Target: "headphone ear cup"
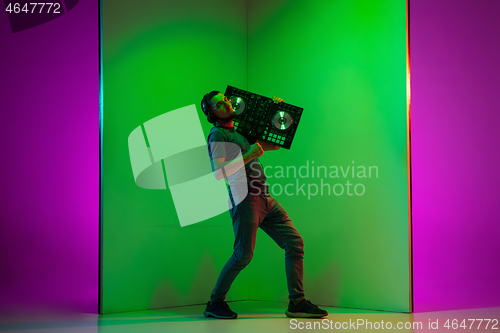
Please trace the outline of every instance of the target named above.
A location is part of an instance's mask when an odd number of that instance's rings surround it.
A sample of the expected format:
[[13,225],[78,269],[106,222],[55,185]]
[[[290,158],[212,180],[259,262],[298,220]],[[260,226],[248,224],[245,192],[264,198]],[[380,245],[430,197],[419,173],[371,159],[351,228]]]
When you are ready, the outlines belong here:
[[207,104],[204,97],[202,101],[201,107],[202,105],[202,110],[206,116],[208,121],[208,122],[212,122],[212,115],[210,111],[208,110],[207,112]]
[[217,118],[213,112],[210,108],[205,98],[206,96],[202,99],[201,107],[202,105],[202,109],[205,114],[207,118],[207,121],[211,123],[215,123]]

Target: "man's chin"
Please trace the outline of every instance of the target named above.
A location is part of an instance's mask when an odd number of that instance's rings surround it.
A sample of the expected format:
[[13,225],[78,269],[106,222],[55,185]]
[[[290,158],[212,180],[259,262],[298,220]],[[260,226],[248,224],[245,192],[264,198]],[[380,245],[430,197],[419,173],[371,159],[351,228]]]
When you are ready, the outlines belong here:
[[228,121],[233,119],[237,117],[238,116],[236,112],[235,113],[234,111],[226,115],[225,116],[224,118],[218,117],[217,118],[222,121]]

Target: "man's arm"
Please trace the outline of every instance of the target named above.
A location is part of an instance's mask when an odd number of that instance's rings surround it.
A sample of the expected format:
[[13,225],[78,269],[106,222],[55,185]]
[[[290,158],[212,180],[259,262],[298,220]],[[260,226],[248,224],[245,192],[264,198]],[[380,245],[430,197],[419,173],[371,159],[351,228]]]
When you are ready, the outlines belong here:
[[265,141],[257,140],[257,141],[262,147],[264,151],[277,150],[281,148],[278,146]]
[[262,156],[264,152],[262,147],[258,142],[250,147],[250,149],[247,153],[243,154],[243,165],[240,160],[234,160],[226,162],[224,157],[214,158],[212,161],[214,168],[214,174],[217,180],[220,180],[224,178],[232,175],[238,171],[242,167],[254,159]]

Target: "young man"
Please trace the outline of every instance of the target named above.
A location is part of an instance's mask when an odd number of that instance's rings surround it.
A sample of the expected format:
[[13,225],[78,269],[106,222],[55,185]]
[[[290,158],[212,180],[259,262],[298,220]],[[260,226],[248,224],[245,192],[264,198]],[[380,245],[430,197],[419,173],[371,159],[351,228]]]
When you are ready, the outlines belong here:
[[[204,316],[225,319],[233,319],[237,317],[236,313],[231,310],[225,300],[226,295],[232,283],[241,270],[249,264],[253,256],[257,232],[259,227],[267,233],[285,252],[286,275],[290,302],[286,313],[287,317],[312,318],[320,318],[329,314],[305,299],[303,289],[303,240],[285,211],[275,198],[269,195],[265,176],[258,158],[263,155],[265,151],[278,149],[280,147],[258,140],[252,146],[243,135],[234,130],[233,120],[237,115],[228,99],[221,92],[213,91],[204,96],[201,103],[202,109],[206,116],[208,121],[214,124],[207,139],[213,168],[217,179],[230,178],[241,168],[241,161],[232,161],[233,157],[227,153],[223,143],[228,142],[238,145],[241,150],[248,186],[248,195],[240,202],[230,209],[235,238],[233,253],[223,268],[204,312]],[[280,103],[284,101],[280,98],[274,97],[274,103]],[[234,195],[230,192],[231,201]]]

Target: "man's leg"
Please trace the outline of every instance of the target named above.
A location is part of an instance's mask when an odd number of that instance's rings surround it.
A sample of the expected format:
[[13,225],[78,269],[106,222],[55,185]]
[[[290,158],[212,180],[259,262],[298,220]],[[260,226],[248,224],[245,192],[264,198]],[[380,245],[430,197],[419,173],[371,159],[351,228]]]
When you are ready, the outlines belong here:
[[233,254],[222,269],[215,287],[211,295],[211,303],[224,300],[230,288],[232,283],[241,270],[245,268],[252,259],[254,250],[258,226],[265,215],[266,204],[265,199],[261,196],[253,196],[249,195],[244,200],[230,211],[233,222],[233,228],[235,237]]
[[276,199],[270,196],[266,198],[267,210],[267,214],[260,226],[279,246],[285,250],[285,263],[287,280],[289,295],[289,299],[296,304],[304,299],[303,280],[303,262],[304,246],[302,237],[296,229],[286,212]]

